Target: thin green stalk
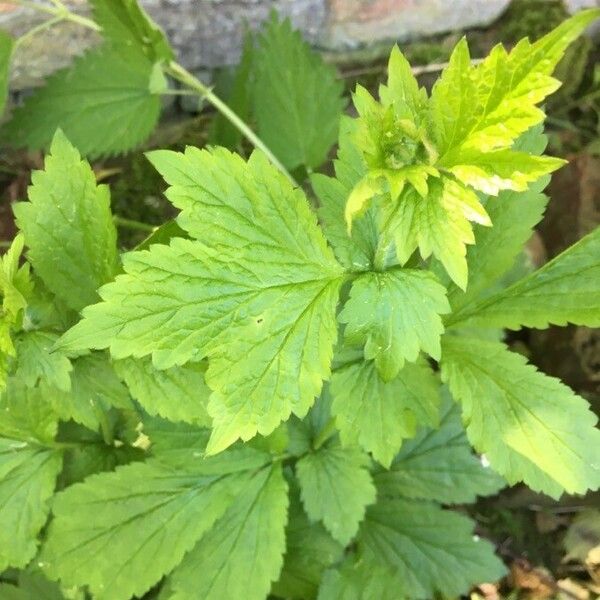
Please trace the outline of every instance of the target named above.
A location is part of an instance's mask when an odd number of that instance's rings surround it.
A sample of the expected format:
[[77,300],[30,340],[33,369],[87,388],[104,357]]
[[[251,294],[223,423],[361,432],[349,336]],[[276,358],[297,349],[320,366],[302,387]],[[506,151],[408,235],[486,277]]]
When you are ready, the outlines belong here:
[[14,45],[15,49],[27,42],[31,38],[45,30],[50,28],[56,24],[64,20],[62,16],[55,16],[48,20],[43,22],[32,28],[16,40]]
[[257,148],[261,150],[269,159],[290,181],[294,185],[298,185],[288,171],[271,151],[264,143],[234,111],[224,102],[208,87],[179,64],[175,62],[171,62],[166,69],[167,73],[172,77],[190,88],[206,99],[213,106]]
[[314,439],[312,445],[314,450],[317,450],[322,447],[324,443],[330,439],[337,432],[336,421],[335,417],[331,417],[324,427],[317,435]]
[[115,225],[126,228],[146,232],[151,233],[155,231],[156,227],[139,221],[125,218],[114,214],[113,219]]
[[98,32],[101,31],[101,27],[95,23],[92,19],[73,13],[61,2],[53,2],[53,6],[51,6],[26,0],[12,0],[16,5],[46,13],[55,17],[60,17],[60,20],[70,21],[78,24]]

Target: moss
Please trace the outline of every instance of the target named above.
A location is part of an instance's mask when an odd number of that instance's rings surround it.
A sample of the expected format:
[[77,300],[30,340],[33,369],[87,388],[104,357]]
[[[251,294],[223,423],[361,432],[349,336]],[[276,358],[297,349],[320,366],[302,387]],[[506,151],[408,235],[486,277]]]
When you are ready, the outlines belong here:
[[549,32],[566,18],[568,14],[562,0],[513,0],[499,23],[501,38],[507,42],[514,43],[524,37],[536,39]]

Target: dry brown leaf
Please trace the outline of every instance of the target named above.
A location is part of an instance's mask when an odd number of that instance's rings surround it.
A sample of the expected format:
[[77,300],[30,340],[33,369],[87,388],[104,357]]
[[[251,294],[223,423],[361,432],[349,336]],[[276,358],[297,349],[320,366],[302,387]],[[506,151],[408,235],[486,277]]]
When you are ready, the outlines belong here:
[[515,588],[528,592],[528,597],[532,599],[539,600],[550,598],[556,594],[557,590],[556,584],[552,576],[547,570],[540,567],[533,567],[526,559],[516,559],[511,566],[511,579]]

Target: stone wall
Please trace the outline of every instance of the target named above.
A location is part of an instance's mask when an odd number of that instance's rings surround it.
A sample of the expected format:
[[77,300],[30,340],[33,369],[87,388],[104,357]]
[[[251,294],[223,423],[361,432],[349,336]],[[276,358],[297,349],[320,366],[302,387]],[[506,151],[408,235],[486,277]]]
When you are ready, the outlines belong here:
[[[487,25],[501,14],[511,0],[141,0],[146,9],[165,30],[183,64],[189,69],[198,70],[235,63],[239,56],[242,39],[246,27],[257,28],[273,9],[289,17],[315,46],[331,51],[344,51],[387,40],[402,41],[443,32]],[[20,48],[14,62],[13,87],[20,88],[35,85],[43,76],[64,64],[97,39],[93,33],[71,24],[61,24],[43,35],[37,36]],[[20,8],[0,0],[0,27],[18,36],[41,20],[38,12]],[[595,4],[600,5],[600,0],[566,0],[574,9]],[[85,0],[66,0],[84,14],[87,8]]]

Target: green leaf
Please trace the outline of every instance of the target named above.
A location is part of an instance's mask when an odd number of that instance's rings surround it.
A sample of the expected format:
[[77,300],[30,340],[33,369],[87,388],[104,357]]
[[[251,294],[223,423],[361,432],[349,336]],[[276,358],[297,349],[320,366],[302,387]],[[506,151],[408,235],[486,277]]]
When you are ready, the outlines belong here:
[[25,441],[21,441],[0,437],[0,520],[3,524],[0,528],[0,572],[9,567],[24,568],[37,552],[37,535],[45,524],[49,510],[48,501],[54,492],[56,478],[61,468],[62,461],[61,452],[39,446],[31,445]]
[[47,287],[71,308],[77,311],[98,299],[96,291],[101,285],[112,278],[117,268],[116,231],[112,221],[108,186],[96,186],[94,173],[87,162],[81,160],[78,152],[59,130],[54,137],[49,154],[46,158],[44,171],[35,171],[32,176],[33,185],[28,190],[30,202],[17,203],[14,208],[18,226],[24,234],[30,262]]
[[123,359],[114,363],[114,367],[119,377],[125,381],[132,395],[150,415],[159,416],[172,421],[183,421],[202,426],[210,426],[211,421],[207,413],[207,405],[210,392],[204,381],[206,366],[201,363],[188,363],[182,366],[175,366],[165,370],[158,370],[153,367],[150,358],[142,359]]
[[423,360],[413,364],[406,364],[395,379],[387,383],[382,380],[372,362],[357,360],[334,370],[330,387],[332,402],[331,410],[344,445],[359,445],[365,450],[372,453],[376,460],[388,468],[393,458],[400,448],[404,439],[414,437],[418,424],[434,426],[438,425],[439,395],[439,382],[431,369]]
[[406,263],[417,248],[424,260],[432,254],[439,259],[452,279],[461,289],[465,289],[468,275],[465,244],[473,244],[475,241],[470,220],[485,226],[491,224],[488,216],[475,193],[457,181],[445,176],[440,178],[430,178],[428,195],[424,198],[412,187],[406,188],[396,202],[385,202],[381,204],[382,214],[382,228],[395,244],[397,256],[401,264]]
[[338,156],[334,162],[336,177],[330,177],[320,174],[312,174],[311,183],[319,201],[319,219],[325,235],[332,246],[336,256],[342,265],[351,270],[370,270],[378,243],[378,232],[374,211],[369,210],[353,224],[350,234],[345,219],[346,202],[355,185],[365,176],[367,167],[359,150],[353,141],[357,128],[356,121],[347,117],[341,117]]
[[333,537],[345,546],[355,534],[364,515],[366,506],[375,501],[375,490],[368,469],[368,458],[360,449],[326,446],[307,454],[296,463],[296,472],[300,485],[302,502],[310,519],[314,521],[321,520]]
[[368,270],[371,266],[377,244],[377,229],[373,219],[365,217],[356,221],[349,235],[344,216],[346,201],[351,190],[343,185],[338,179],[320,174],[313,174],[311,178],[311,184],[320,202],[319,211],[319,216],[325,235],[332,246],[336,256],[342,265],[349,269],[358,270]]
[[488,298],[470,305],[449,319],[449,323],[456,325],[468,321],[469,325],[518,329],[522,327],[545,328],[550,324],[563,325],[570,323],[595,327],[600,326],[600,228],[598,228],[536,271],[504,290]]
[[438,151],[442,157],[450,150],[458,147],[469,148],[486,152],[501,148],[509,148],[520,134],[543,120],[545,114],[536,106],[559,87],[560,83],[550,76],[566,49],[600,13],[597,9],[578,13],[532,45],[527,38],[520,41],[509,54],[501,45],[496,46],[485,60],[478,66],[470,67],[468,49],[464,39],[457,47],[450,60],[450,64],[434,87],[431,102],[431,119],[434,126]]
[[236,494],[248,484],[247,470],[259,469],[269,457],[246,448],[205,460],[198,458],[176,468],[155,460],[117,468],[115,472],[95,475],[57,495],[52,507],[54,515],[40,559],[47,574],[52,578],[59,578],[66,586],[87,585],[97,599],[127,600],[133,595],[141,596],[173,569],[225,512]]
[[169,43],[161,29],[152,21],[141,7],[137,0],[92,0],[94,20],[102,29],[102,36],[110,42],[111,46],[120,50],[124,57],[131,57],[132,52],[138,50],[152,62],[173,60],[174,55]]
[[473,523],[465,517],[426,502],[402,499],[381,499],[374,505],[369,507],[358,537],[359,550],[366,563],[384,566],[395,571],[396,595],[421,598],[434,598],[437,592],[452,598],[465,593],[475,584],[490,581],[495,581],[506,573],[500,560],[494,556],[492,545],[473,534]]
[[[3,600],[66,600],[58,584],[48,580],[38,572],[24,571],[20,571],[18,577],[18,586],[0,583],[0,597]],[[83,597],[79,595],[75,596],[70,595],[68,599],[79,600]]]
[[[25,241],[22,234],[17,234],[6,253],[0,257],[0,292],[2,296],[2,306],[4,321],[7,326],[15,323],[22,315],[28,304],[30,297],[33,292],[33,284],[30,274],[29,264],[25,263],[20,267],[21,257]],[[1,348],[6,352],[6,347]]]
[[334,69],[323,62],[322,58],[303,41],[300,33],[293,30],[289,20],[279,21],[274,14],[260,38],[254,56],[255,81],[253,98],[259,136],[288,169],[292,170],[302,165],[308,168],[316,168],[324,162],[331,147],[337,139],[339,120],[345,104],[342,94],[343,85],[337,78]]
[[186,600],[194,596],[206,600],[220,600],[226,598],[244,598],[250,600],[263,600],[268,594],[272,581],[276,580],[281,570],[285,548],[285,532],[288,502],[287,484],[283,476],[280,464],[260,470],[247,481],[237,497],[214,527],[201,538],[172,575],[171,584],[175,592],[171,600]]
[[174,238],[169,246],[154,246],[148,251],[128,253],[124,259],[125,273],[100,291],[104,302],[84,310],[84,319],[62,338],[63,348],[110,347],[114,358],[152,354],[155,367],[166,368],[206,357],[211,358],[205,380],[213,391],[208,408],[215,428],[207,452],[218,453],[239,438],[248,440],[258,433],[266,436],[293,413],[303,417],[320,391],[323,379],[329,376],[333,344],[337,336],[335,313],[343,272],[324,240],[302,192],[292,188],[287,180],[258,152],[247,162],[223,149],[204,151],[188,148],[185,155],[166,151],[153,152],[150,158],[172,186],[167,193],[171,201],[183,210],[177,222],[200,242]]
[[271,589],[271,594],[282,598],[291,599],[311,600],[316,597],[323,572],[343,555],[343,547],[331,537],[320,523],[311,523],[303,509],[297,494],[291,494],[290,501],[288,524],[286,528],[286,550],[283,567],[278,580]]
[[51,445],[57,432],[58,418],[46,398],[41,388],[29,388],[21,381],[14,378],[9,378],[5,389],[0,397],[0,411],[2,415],[0,422],[0,437],[9,438],[34,445]]
[[597,450],[600,445],[600,431],[595,426],[597,419],[584,399],[575,394],[558,380],[544,375],[528,364],[523,356],[510,352],[503,344],[472,338],[446,336],[443,341],[442,378],[448,383],[453,396],[461,402],[469,440],[478,451],[484,453],[492,466],[512,484],[522,481],[535,490],[557,497],[562,489],[569,493],[583,493],[600,485],[600,465],[598,461]]
[[35,387],[40,380],[63,391],[69,391],[71,386],[70,374],[72,369],[69,359],[59,352],[50,353],[52,348],[59,336],[54,333],[39,331],[28,331],[19,335],[16,340],[17,360],[17,368],[14,376],[20,379],[29,387]]
[[2,116],[8,95],[9,76],[10,62],[13,50],[14,43],[13,38],[3,31],[0,31],[0,116]]
[[462,183],[486,194],[496,195],[503,190],[526,191],[529,184],[558,169],[567,162],[562,159],[545,156],[533,156],[523,152],[508,150],[497,150],[484,153],[477,151],[460,151],[457,155],[448,155],[440,162],[441,166],[445,167]]
[[450,58],[448,66],[444,69],[432,89],[429,107],[429,119],[431,123],[438,153],[443,156],[447,150],[456,146],[464,139],[475,124],[474,108],[477,97],[476,85],[471,76],[470,67],[470,55],[466,38],[463,37],[455,47]]
[[391,52],[388,64],[388,76],[387,85],[382,85],[379,90],[380,97],[384,105],[394,107],[395,114],[400,118],[408,118],[417,124],[421,119],[427,105],[427,94],[424,88],[420,88],[409,63],[396,45]]
[[32,94],[13,114],[12,118],[2,130],[2,136],[14,146],[41,149],[49,145],[57,128],[61,128],[72,143],[83,155],[92,158],[123,153],[141,144],[152,132],[158,120],[161,106],[160,96],[151,93],[149,88],[154,65],[142,55],[133,52],[125,58],[120,51],[105,45],[76,59],[72,66],[57,72],[48,79],[45,86]]
[[416,437],[405,442],[388,470],[381,469],[373,476],[379,496],[398,497],[436,501],[445,504],[474,502],[478,497],[494,494],[504,486],[504,482],[488,467],[484,467],[479,459],[473,455],[461,422],[459,408],[447,398],[443,405],[439,428],[421,428]]
[[[523,247],[532,234],[532,229],[542,218],[548,199],[542,192],[549,181],[549,177],[543,177],[524,192],[504,191],[497,196],[488,197],[484,203],[494,227],[475,228],[476,243],[467,249],[467,262],[469,266],[469,279],[466,293],[454,286],[449,289],[448,296],[453,309],[452,319],[472,302],[477,301],[483,293],[489,294],[490,288],[513,266]],[[542,133],[542,127],[538,126],[527,133],[517,142],[517,147],[523,151],[541,155],[546,145],[546,138]]]
[[44,392],[56,412],[64,419],[71,419],[94,431],[98,430],[105,413],[111,407],[127,409],[133,408],[127,389],[120,381],[106,354],[97,352],[72,360],[73,369],[71,376],[71,390],[67,392],[45,388]]
[[371,272],[358,277],[353,282],[349,298],[339,316],[340,322],[346,324],[344,335],[346,342],[352,345],[364,345],[364,355],[367,360],[374,360],[377,370],[384,381],[390,381],[396,377],[406,361],[415,362],[421,350],[439,361],[441,351],[440,337],[444,330],[440,315],[451,311],[446,296],[446,289],[439,283],[434,275],[425,271],[412,269],[397,269],[383,272]]
[[363,560],[349,557],[338,568],[329,570],[325,572],[319,591],[318,600],[366,600],[370,599],[385,600],[404,600],[404,596],[398,596],[398,590],[402,584],[397,582],[397,577],[394,571],[381,565],[367,563]]

